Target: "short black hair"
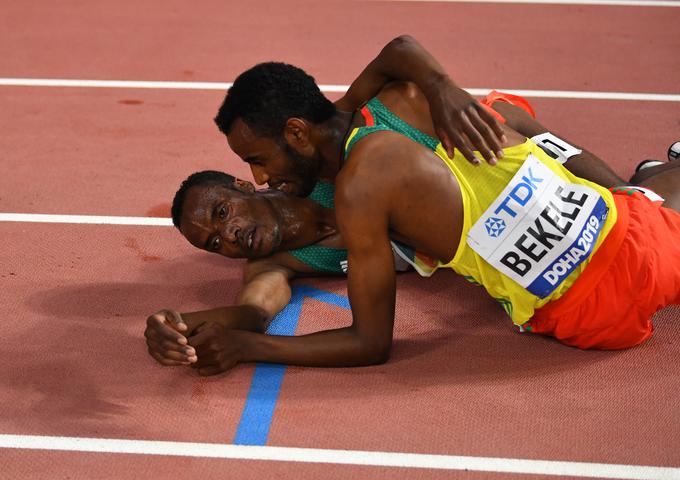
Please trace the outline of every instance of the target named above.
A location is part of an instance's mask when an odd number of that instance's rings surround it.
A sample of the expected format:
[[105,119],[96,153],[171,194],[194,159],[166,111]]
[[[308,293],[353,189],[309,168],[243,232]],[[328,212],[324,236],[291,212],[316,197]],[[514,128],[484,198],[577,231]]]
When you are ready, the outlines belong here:
[[208,170],[205,171],[195,172],[182,182],[174,197],[171,209],[172,219],[174,226],[180,230],[180,225],[182,213],[187,192],[191,187],[209,184],[223,185],[227,188],[234,189],[235,177],[220,171]]
[[276,62],[268,62],[256,65],[238,76],[229,90],[214,120],[221,132],[227,135],[236,119],[240,118],[257,134],[277,139],[282,135],[286,121],[293,117],[303,118],[316,124],[326,121],[336,113],[336,107],[321,92],[314,79],[300,68],[288,64]]

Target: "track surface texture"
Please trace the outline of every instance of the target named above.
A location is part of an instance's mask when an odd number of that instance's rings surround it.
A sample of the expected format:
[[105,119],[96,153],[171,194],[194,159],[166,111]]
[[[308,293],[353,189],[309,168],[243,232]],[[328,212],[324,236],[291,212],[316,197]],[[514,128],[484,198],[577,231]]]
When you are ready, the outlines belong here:
[[[401,2],[205,1],[190,5],[181,1],[51,2],[0,0],[0,78],[28,78],[228,82],[259,61],[280,60],[302,66],[322,84],[347,85],[392,37],[409,32],[434,54],[462,87],[680,94],[680,9],[658,7]],[[622,352],[582,352],[545,338],[517,332],[498,305],[480,290],[447,271],[426,280],[412,273],[399,275],[394,348],[386,365],[355,369],[286,368],[265,446],[680,467],[680,306],[657,313],[653,338],[641,346]],[[5,358],[0,364],[0,434],[226,444],[234,444],[257,366],[245,364],[217,377],[201,378],[189,369],[160,367],[147,355],[143,335],[145,317],[164,306],[188,311],[232,303],[241,281],[242,263],[195,250],[171,227],[0,222],[0,302],[6,315],[0,345]],[[224,95],[223,91],[2,86],[0,90],[0,213],[26,213],[166,217],[178,183],[192,172],[212,168],[251,179],[248,167],[237,159],[211,121]],[[235,459],[61,451],[56,449],[0,448],[3,478],[120,478],[132,472],[141,479],[188,474],[207,479],[234,478],[386,478],[402,473],[408,478],[560,478],[548,474],[504,473]],[[667,145],[680,138],[680,102],[663,102],[531,98],[540,120],[551,129],[597,153],[625,178],[643,158],[665,158]],[[296,334],[349,324],[350,311],[317,298],[303,299]],[[342,296],[347,295],[343,279],[308,279],[297,284]],[[657,478],[680,478],[676,469]]]

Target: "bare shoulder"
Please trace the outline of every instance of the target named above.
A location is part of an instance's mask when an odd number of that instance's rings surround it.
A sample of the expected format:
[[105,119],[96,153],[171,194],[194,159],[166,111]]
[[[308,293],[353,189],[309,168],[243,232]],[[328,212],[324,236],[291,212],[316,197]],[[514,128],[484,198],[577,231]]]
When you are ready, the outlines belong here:
[[438,160],[434,152],[399,133],[391,131],[378,131],[370,134],[358,141],[353,148],[336,180],[336,209],[341,208],[343,204],[356,205],[365,208],[371,207],[377,202],[377,206],[396,205],[400,198],[411,190],[408,186],[425,179],[431,179],[446,173],[444,163]]
[[397,157],[404,156],[404,149],[409,147],[412,142],[399,133],[388,131],[378,131],[370,134],[358,141],[352,149],[336,179],[336,190],[335,197],[336,209],[341,208],[345,205],[351,206],[360,205],[368,206],[363,202],[371,202],[371,206],[378,206],[381,200],[385,200],[394,187],[393,181],[399,178],[399,173],[394,171],[395,162],[400,162]]

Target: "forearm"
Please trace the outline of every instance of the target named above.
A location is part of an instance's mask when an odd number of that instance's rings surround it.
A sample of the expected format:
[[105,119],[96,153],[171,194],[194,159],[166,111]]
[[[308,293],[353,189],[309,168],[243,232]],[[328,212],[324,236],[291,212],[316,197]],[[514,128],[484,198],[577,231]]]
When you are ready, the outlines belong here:
[[270,336],[247,332],[239,332],[242,348],[242,362],[262,362],[313,367],[352,367],[372,365],[383,363],[389,358],[389,347],[380,346],[364,340],[352,326],[340,329],[323,331],[301,336]]
[[440,63],[412,37],[404,35],[396,38],[387,44],[373,61],[368,65],[351,85],[345,97],[338,103],[340,108],[346,110],[353,110],[376,95],[387,82],[394,80],[409,81],[415,83],[428,98],[438,92],[443,82],[453,83]]
[[289,281],[290,274],[283,270],[271,269],[255,273],[246,271],[246,280],[237,297],[235,305],[221,307],[208,310],[180,314],[189,328],[189,335],[200,325],[210,322],[215,322],[229,329],[244,330],[254,332],[264,332],[272,318],[290,302],[291,292]]
[[246,330],[253,332],[264,332],[267,322],[269,319],[266,312],[257,306],[244,304],[221,307],[209,310],[184,313],[181,314],[182,318],[186,323],[189,329],[187,333],[189,336],[200,325],[209,322],[213,322],[221,324],[230,329]]
[[[607,188],[625,184],[624,180],[619,177],[602,159],[586,149],[574,144],[563,137],[559,137],[583,151],[582,153],[575,155],[563,164],[569,171],[575,175],[594,182]],[[548,132],[547,128],[519,107],[503,102],[497,102],[491,107],[500,113],[506,120],[506,125],[529,138]],[[550,132],[558,136],[555,132]]]

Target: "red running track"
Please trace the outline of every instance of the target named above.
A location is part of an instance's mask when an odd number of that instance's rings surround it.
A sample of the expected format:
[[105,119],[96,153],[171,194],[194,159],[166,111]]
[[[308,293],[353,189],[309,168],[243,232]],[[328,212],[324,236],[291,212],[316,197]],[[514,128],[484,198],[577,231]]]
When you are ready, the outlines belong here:
[[[643,346],[624,352],[579,352],[547,339],[516,333],[499,307],[479,290],[446,272],[426,281],[409,274],[400,277],[393,359],[384,366],[359,369],[288,369],[270,433],[268,445],[678,466],[680,437],[679,308],[659,313],[655,336]],[[81,78],[145,80],[227,81],[259,60],[282,59],[305,67],[322,83],[347,84],[391,37],[407,31],[423,41],[464,86],[483,87],[677,93],[680,40],[674,32],[679,14],[664,8],[339,2],[203,2],[189,10],[182,2],[63,2],[58,5],[29,2],[5,4],[0,22],[0,77]],[[0,223],[0,299],[8,318],[0,343],[6,359],[0,366],[1,433],[226,443],[232,442],[254,367],[244,365],[225,375],[204,380],[185,370],[159,368],[147,357],[141,335],[145,316],[161,307],[197,309],[233,301],[240,279],[241,264],[194,251],[172,228],[50,225]],[[238,175],[249,176],[211,122],[223,92],[0,87],[1,212],[163,216],[180,181],[194,170],[223,167]],[[241,478],[392,478],[395,469],[5,450],[0,453],[8,478],[119,478],[133,470],[141,479],[174,475],[185,470],[206,478],[225,478],[227,472]],[[643,157],[661,157],[679,131],[678,103],[536,99],[533,103],[546,125],[600,154],[623,176]],[[305,304],[298,334],[349,322],[347,312],[311,300]],[[501,475],[416,471],[419,478],[493,478]],[[309,280],[314,287],[345,294],[342,280]]]

